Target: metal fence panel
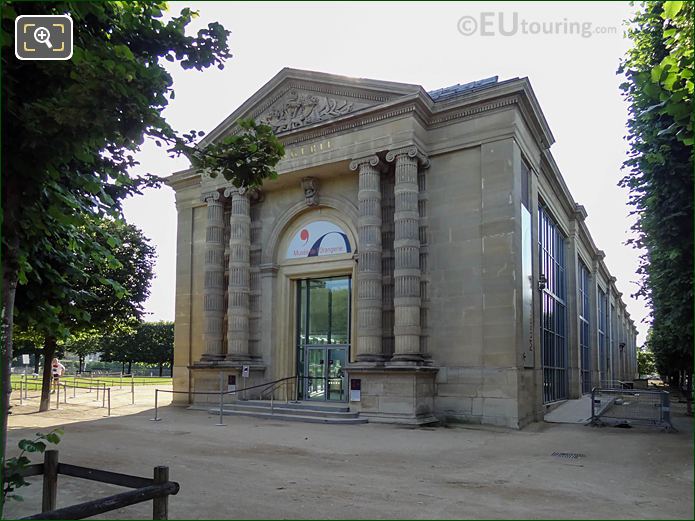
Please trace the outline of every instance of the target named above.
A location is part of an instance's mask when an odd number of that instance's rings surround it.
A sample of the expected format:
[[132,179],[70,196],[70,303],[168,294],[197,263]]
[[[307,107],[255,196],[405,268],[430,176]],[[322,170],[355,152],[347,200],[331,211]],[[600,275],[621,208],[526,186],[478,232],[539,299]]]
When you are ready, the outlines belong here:
[[631,424],[643,424],[660,426],[675,431],[671,423],[670,412],[670,394],[666,391],[651,391],[636,389],[610,389],[594,388],[592,392],[592,407],[591,424],[603,424],[607,423],[616,424],[626,423]]

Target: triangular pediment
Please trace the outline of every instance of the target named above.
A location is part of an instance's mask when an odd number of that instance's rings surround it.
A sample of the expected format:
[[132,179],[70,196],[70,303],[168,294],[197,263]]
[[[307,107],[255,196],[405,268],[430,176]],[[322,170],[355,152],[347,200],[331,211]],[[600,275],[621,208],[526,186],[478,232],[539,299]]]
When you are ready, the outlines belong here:
[[208,135],[202,144],[209,142],[221,136],[235,131],[235,120],[250,118],[270,125],[277,135],[298,130],[345,116],[349,114],[380,105],[401,97],[423,92],[421,87],[416,85],[348,77],[316,72],[285,68],[245,102]]

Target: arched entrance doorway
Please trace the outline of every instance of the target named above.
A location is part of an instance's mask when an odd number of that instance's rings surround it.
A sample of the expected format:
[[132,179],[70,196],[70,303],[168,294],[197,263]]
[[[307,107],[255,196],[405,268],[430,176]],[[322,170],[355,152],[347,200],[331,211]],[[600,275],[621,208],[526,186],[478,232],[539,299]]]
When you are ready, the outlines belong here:
[[276,328],[278,341],[273,358],[278,362],[274,373],[279,376],[297,375],[299,384],[296,393],[298,399],[316,401],[347,401],[349,396],[346,367],[353,359],[354,319],[354,288],[356,236],[349,219],[334,208],[321,207],[301,213],[286,227],[275,253],[278,271],[275,299],[278,321]]

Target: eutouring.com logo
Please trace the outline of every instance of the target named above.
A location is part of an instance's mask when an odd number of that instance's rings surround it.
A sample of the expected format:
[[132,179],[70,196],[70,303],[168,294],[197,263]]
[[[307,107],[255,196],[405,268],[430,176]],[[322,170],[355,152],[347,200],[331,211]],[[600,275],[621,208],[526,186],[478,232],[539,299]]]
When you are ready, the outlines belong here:
[[619,33],[617,27],[611,26],[594,26],[592,22],[571,20],[564,18],[560,20],[530,20],[520,17],[518,12],[507,13],[501,12],[482,12],[477,15],[464,15],[458,20],[457,27],[459,33],[465,36],[505,36],[528,35],[545,35],[578,36],[584,38],[588,38],[594,35],[610,35]]

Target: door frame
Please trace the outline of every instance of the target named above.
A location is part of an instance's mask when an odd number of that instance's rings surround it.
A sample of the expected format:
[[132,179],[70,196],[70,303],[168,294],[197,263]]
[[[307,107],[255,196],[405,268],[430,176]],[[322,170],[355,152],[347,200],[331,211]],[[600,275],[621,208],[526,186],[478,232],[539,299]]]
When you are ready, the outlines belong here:
[[323,363],[323,376],[317,378],[322,378],[324,382],[323,393],[323,398],[311,397],[307,389],[310,383],[307,379],[302,385],[303,391],[303,400],[311,401],[340,402],[348,402],[347,383],[347,374],[343,372],[341,380],[343,398],[338,400],[332,400],[330,397],[330,376],[327,374],[330,369],[330,356],[329,351],[334,350],[342,351],[345,355],[345,361],[349,360],[350,344],[308,344],[304,346],[305,351],[304,372],[305,376],[309,374],[309,362],[310,358],[308,354],[309,351],[323,351],[322,355],[327,363]]
[[[324,384],[323,398],[311,398],[308,391],[310,383],[308,379],[303,379],[298,384],[301,391],[302,399],[314,401],[329,401],[344,402],[348,401],[347,384],[347,374],[343,371],[342,380],[343,391],[343,400],[330,400],[330,385],[328,373],[330,366],[329,350],[339,350],[345,353],[344,359],[346,364],[352,361],[351,354],[354,335],[354,277],[350,272],[336,275],[298,277],[293,279],[294,309],[294,327],[295,373],[299,378],[300,374],[299,351],[303,345],[304,358],[301,364],[301,376],[309,376],[309,350],[323,351],[323,375],[318,378],[323,378]],[[302,282],[323,279],[344,279],[348,281],[349,292],[348,297],[348,344],[301,344],[300,335],[300,311],[302,304],[299,287]],[[307,300],[308,308],[311,301]]]

